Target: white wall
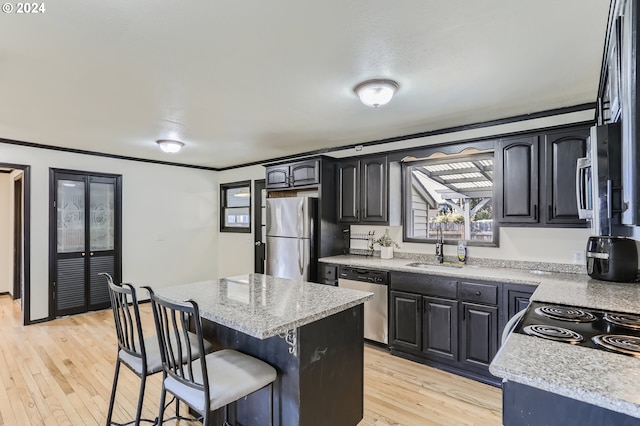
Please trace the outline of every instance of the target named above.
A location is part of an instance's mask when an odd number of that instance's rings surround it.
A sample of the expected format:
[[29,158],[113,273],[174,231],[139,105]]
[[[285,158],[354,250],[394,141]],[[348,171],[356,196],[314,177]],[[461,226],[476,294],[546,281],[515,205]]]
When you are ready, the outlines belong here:
[[12,234],[13,220],[12,208],[13,204],[12,199],[13,193],[11,189],[13,181],[9,173],[0,173],[0,293],[8,292],[12,292],[13,270],[13,238]]
[[[468,246],[468,258],[475,257],[493,259],[527,261],[572,264],[574,251],[586,251],[587,237],[592,234],[589,229],[549,228],[529,228],[501,227],[499,247],[488,247]],[[389,227],[379,226],[352,226],[352,232],[367,232],[374,229],[376,238],[383,235],[387,227],[393,239],[402,246],[395,251],[435,255],[435,244],[417,243],[402,243],[402,226]],[[444,256],[457,256],[457,245],[444,245]]]
[[[253,224],[252,221],[251,233],[237,233],[219,232],[218,243],[218,271],[219,277],[226,277],[250,273],[254,272],[254,247]],[[217,176],[219,184],[228,183],[247,180],[252,180],[251,186],[252,198],[251,205],[252,217],[255,203],[260,201],[255,198],[260,195],[254,193],[253,180],[260,180],[265,178],[265,168],[262,166],[250,166],[241,168],[219,172]],[[216,189],[219,201],[219,185]]]
[[31,166],[31,321],[48,317],[48,261],[49,167],[119,174],[123,175],[123,280],[139,285],[162,286],[183,282],[210,279],[216,276],[217,250],[217,180],[215,172],[180,167],[166,166],[4,144],[0,144],[0,158],[5,162]]

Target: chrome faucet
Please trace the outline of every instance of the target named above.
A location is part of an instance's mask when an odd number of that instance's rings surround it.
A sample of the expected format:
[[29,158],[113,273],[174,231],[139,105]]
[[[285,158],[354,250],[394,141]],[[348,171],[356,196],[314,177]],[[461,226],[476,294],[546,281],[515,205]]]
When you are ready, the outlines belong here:
[[437,232],[436,252],[436,256],[439,263],[443,263],[444,261],[443,249],[444,243],[442,227],[442,223],[438,223]]

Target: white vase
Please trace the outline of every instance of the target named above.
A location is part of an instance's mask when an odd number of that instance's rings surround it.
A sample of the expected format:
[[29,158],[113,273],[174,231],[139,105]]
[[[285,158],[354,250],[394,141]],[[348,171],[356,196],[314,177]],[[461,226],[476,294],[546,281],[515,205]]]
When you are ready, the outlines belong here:
[[392,259],[393,257],[393,246],[385,247],[383,246],[379,249],[381,249],[381,258],[384,259]]

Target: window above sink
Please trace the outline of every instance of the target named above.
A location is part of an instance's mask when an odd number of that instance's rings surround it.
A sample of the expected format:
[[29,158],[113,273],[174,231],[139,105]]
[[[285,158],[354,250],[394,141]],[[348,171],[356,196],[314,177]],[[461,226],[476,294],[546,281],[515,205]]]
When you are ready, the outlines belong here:
[[404,241],[435,243],[439,229],[443,234],[446,244],[456,244],[460,240],[466,240],[469,245],[497,246],[497,229],[493,210],[494,188],[493,182],[494,160],[494,149],[479,150],[472,148],[456,154],[436,153],[427,158],[419,159],[404,159],[403,164]]

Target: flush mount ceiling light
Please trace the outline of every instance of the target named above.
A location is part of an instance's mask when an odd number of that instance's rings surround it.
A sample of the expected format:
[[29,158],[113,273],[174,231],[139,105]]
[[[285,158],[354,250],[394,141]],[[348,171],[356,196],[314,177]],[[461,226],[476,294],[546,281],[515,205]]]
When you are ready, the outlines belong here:
[[377,108],[388,103],[400,86],[395,81],[386,79],[371,79],[363,82],[355,86],[354,91],[358,96],[363,104],[372,107]]
[[166,153],[176,153],[180,151],[184,145],[184,143],[179,141],[166,139],[164,140],[157,140],[156,142],[162,150]]

